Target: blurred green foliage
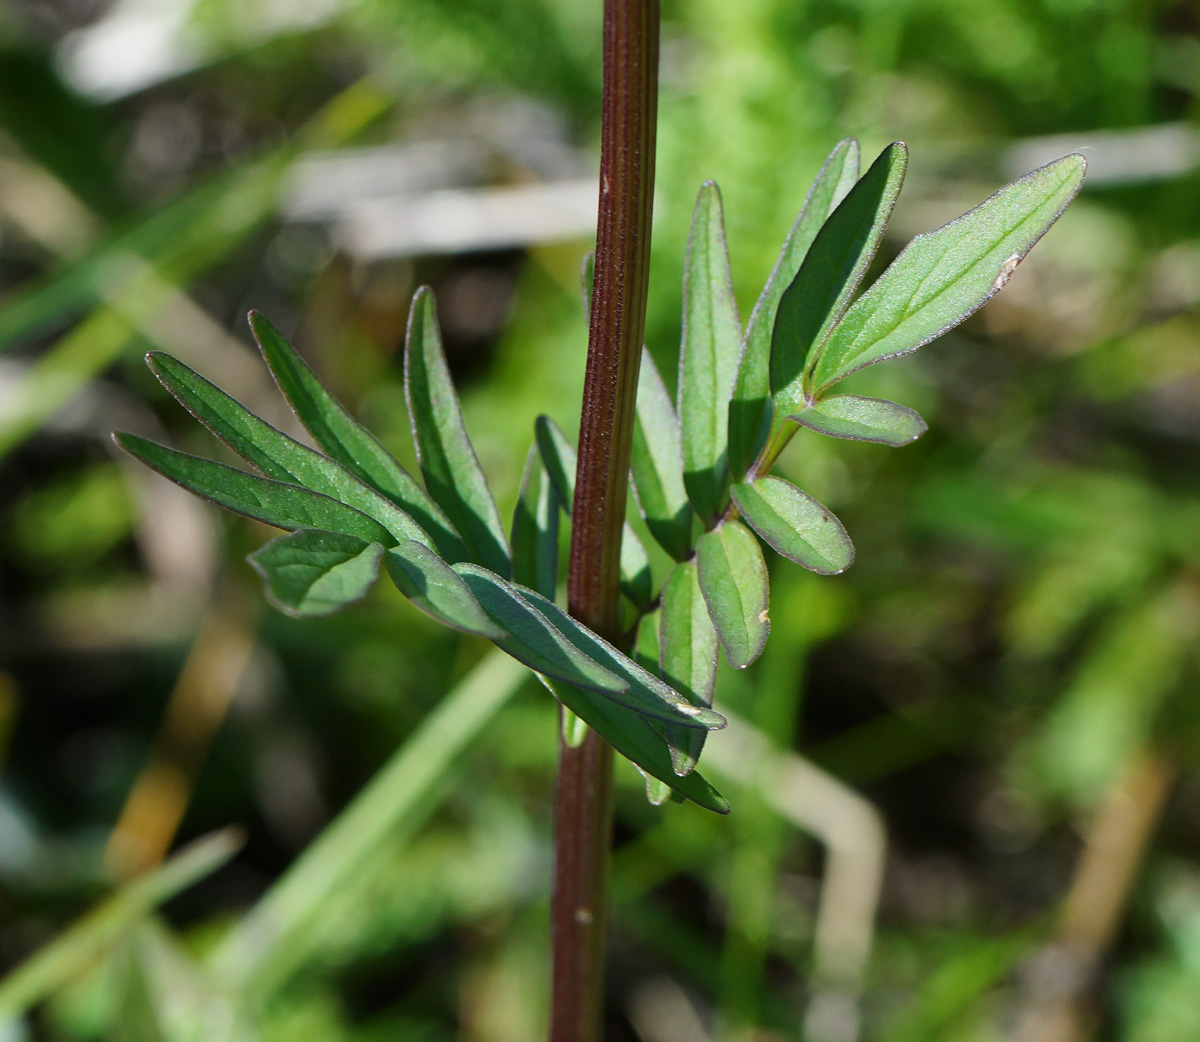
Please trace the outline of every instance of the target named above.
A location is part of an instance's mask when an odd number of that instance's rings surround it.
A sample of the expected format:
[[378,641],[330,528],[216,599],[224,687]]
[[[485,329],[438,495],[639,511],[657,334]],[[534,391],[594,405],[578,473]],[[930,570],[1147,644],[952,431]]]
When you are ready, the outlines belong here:
[[[491,667],[480,642],[447,634],[382,585],[366,604],[328,621],[293,621],[260,606],[257,579],[243,560],[265,532],[185,505],[111,458],[105,432],[119,425],[201,452],[210,445],[148,379],[139,355],[165,347],[259,409],[244,313],[254,305],[278,322],[365,423],[411,462],[396,353],[414,286],[433,284],[470,432],[507,517],[538,412],[575,431],[586,340],[577,286],[584,241],[378,260],[355,258],[325,226],[285,216],[300,161],[314,151],[464,139],[489,153],[466,183],[527,183],[598,138],[600,0],[375,0],[310,6],[303,24],[224,0],[181,6],[179,71],[118,98],[81,95],[65,79],[73,37],[104,5],[9,0],[0,11],[0,728],[0,963],[11,968],[80,918],[129,867],[113,837],[175,836],[167,797],[184,792],[180,841],[236,821],[249,836],[236,860],[146,920],[5,1037],[55,1039],[224,1037],[524,1041],[542,1032],[555,714],[541,691],[472,684]],[[969,323],[905,363],[862,372],[847,389],[914,405],[931,430],[903,451],[798,434],[778,467],[842,517],[859,553],[844,577],[773,573],[771,649],[745,673],[721,672],[717,700],[872,800],[887,821],[890,857],[861,1010],[863,1039],[965,1041],[1015,1037],[1045,1005],[1046,956],[1069,939],[1060,912],[1112,806],[1131,806],[1152,836],[1116,831],[1133,880],[1105,891],[1117,922],[1078,1001],[1088,1036],[1134,1042],[1190,1042],[1200,1030],[1200,702],[1200,170],[1195,164],[1200,25],[1192,3],[1101,0],[692,0],[666,3],[648,347],[669,385],[678,355],[683,247],[697,185],[712,177],[723,189],[736,296],[745,317],[823,156],[849,133],[872,155],[893,138],[907,140],[913,161],[883,254],[960,212],[1010,177],[1013,146],[1046,133],[1087,148],[1096,132],[1172,126],[1184,158],[1140,144],[1133,174],[1094,182],[994,301]],[[611,1039],[801,1038],[823,862],[818,848],[741,786],[716,778],[737,809],[726,822],[689,807],[649,808],[631,767],[619,776],[610,995]],[[353,869],[310,897],[288,967],[231,1015],[227,952],[327,846],[331,821]],[[1150,755],[1172,779],[1162,806],[1122,787],[1130,762]],[[254,646],[234,673],[196,633],[216,616]],[[342,812],[359,794],[396,827],[377,837]],[[224,717],[187,716],[213,685],[234,695]],[[461,727],[436,739],[449,703]]]

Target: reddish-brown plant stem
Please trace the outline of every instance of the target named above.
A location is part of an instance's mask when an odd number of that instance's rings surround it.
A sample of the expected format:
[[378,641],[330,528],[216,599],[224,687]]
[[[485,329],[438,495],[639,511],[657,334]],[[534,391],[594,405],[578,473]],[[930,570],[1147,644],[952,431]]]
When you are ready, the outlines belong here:
[[[645,322],[657,106],[659,0],[605,0],[603,105],[597,245],[567,591],[571,614],[610,640],[618,637],[619,555],[626,500],[634,408]],[[549,1035],[551,1042],[595,1042],[599,1038],[603,994],[607,875],[611,835],[612,749],[592,731],[578,749],[561,743],[555,815],[555,871],[552,916],[553,977]]]

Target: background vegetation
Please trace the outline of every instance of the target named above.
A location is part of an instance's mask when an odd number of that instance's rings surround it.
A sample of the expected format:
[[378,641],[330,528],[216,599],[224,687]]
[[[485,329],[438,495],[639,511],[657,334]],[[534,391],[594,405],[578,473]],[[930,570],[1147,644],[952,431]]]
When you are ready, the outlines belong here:
[[[433,784],[399,776],[370,814],[346,823],[328,851],[366,851],[330,893],[312,868],[285,894],[296,932],[255,1000],[251,1029],[264,1039],[525,1041],[543,1033],[555,706],[529,683],[453,741],[417,729],[486,654],[483,641],[450,635],[381,583],[366,603],[327,621],[293,621],[266,607],[245,556],[266,533],[208,508],[114,456],[106,432],[121,426],[206,453],[210,443],[141,365],[145,349],[165,348],[283,424],[243,318],[252,305],[268,314],[392,449],[411,459],[397,353],[413,288],[433,284],[470,431],[507,512],[538,412],[575,431],[586,337],[577,283],[586,233],[482,243],[464,234],[387,249],[372,244],[422,193],[587,178],[598,133],[600,0],[370,0],[240,5],[220,0],[141,7],[76,0],[4,0],[0,27],[0,968],[13,967],[167,847],[235,822],[247,838],[234,860],[165,906],[163,922],[113,946],[4,1039],[171,1038],[212,983],[193,966],[234,959],[222,937],[406,742]],[[718,701],[876,805],[890,837],[882,899],[856,1022],[837,1002],[809,1037],[885,1040],[1102,1039],[1181,1042],[1200,1036],[1200,326],[1200,21],[1192,3],[1106,0],[693,0],[667,4],[648,346],[667,376],[678,353],[683,248],[696,187],[714,177],[724,194],[736,291],[746,316],[819,164],[839,137],[859,135],[869,157],[895,137],[908,141],[913,163],[882,253],[958,214],[1015,174],[1079,146],[1093,149],[1090,185],[997,298],[963,327],[912,358],[862,374],[855,389],[915,406],[931,430],[905,450],[797,435],[779,466],[845,521],[859,559],[837,579],[781,568],[773,578],[771,646],[755,667],[718,677]],[[832,859],[738,778],[712,771],[735,808],[725,820],[688,806],[648,807],[637,772],[619,764],[610,995],[612,1039],[794,1039],[813,996],[813,920]],[[138,35],[104,52],[101,29],[146,12]]]

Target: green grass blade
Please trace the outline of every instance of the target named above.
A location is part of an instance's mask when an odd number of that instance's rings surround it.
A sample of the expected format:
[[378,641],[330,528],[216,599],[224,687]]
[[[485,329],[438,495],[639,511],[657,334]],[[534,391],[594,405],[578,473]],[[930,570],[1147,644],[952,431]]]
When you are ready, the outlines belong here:
[[14,1019],[73,981],[107,951],[130,927],[156,907],[220,868],[232,858],[243,844],[240,831],[229,829],[207,836],[183,848],[153,873],[134,881],[59,935],[8,974],[0,984],[0,1025]]
[[[700,587],[696,562],[692,560],[676,565],[662,591],[659,627],[659,658],[660,674],[666,683],[686,697],[692,705],[712,706],[714,697],[718,650],[718,638]],[[668,726],[666,735],[676,773],[682,775],[694,768],[703,748],[706,735],[701,731]]]
[[81,259],[64,266],[48,278],[6,297],[0,308],[0,352],[105,301],[123,299],[148,264],[165,280],[184,282],[220,258],[247,233],[253,230],[275,207],[279,182],[294,154],[290,145],[239,169],[220,174],[162,206],[159,210],[118,232]]
[[684,480],[689,497],[698,515],[711,527],[727,501],[729,474],[727,451],[729,407],[741,352],[741,326],[733,294],[720,193],[714,181],[703,184],[694,209],[685,262],[683,289],[683,331],[678,378],[678,413],[683,436]]
[[638,506],[652,535],[674,559],[683,560],[690,556],[693,514],[683,480],[683,461],[680,424],[664,384],[648,351],[643,350],[632,442],[631,470]]
[[557,493],[546,472],[538,447],[530,446],[523,473],[518,500],[515,508],[511,532],[511,540],[515,581],[553,599],[557,590],[558,558],[559,505]]
[[676,775],[667,745],[648,720],[637,712],[595,693],[551,680],[546,685],[559,701],[612,745],[614,749],[648,774],[703,808],[722,814],[730,812],[729,802],[696,770],[682,777]]
[[807,407],[787,418],[805,427],[835,438],[875,442],[896,447],[908,444],[920,437],[927,429],[926,423],[915,411],[891,401],[852,395],[836,395],[813,402]]
[[[555,422],[544,414],[535,421],[535,438],[547,473],[568,516],[573,506],[577,460],[575,449]],[[625,523],[623,530],[620,561],[621,589],[632,602],[641,609],[647,608],[653,601],[652,577],[648,555],[640,539],[629,524]]]
[[462,538],[470,559],[501,575],[510,577],[512,569],[510,548],[497,507],[463,423],[460,406],[443,351],[432,291],[422,286],[413,298],[409,318],[405,352],[405,387],[414,439],[427,490],[449,517]]
[[434,618],[458,630],[496,640],[504,639],[505,632],[492,623],[461,577],[429,548],[418,541],[407,540],[388,550],[384,557],[385,566],[394,583],[414,605]]
[[772,430],[780,430],[787,416],[799,410],[804,404],[808,374],[819,360],[824,339],[844,313],[850,299],[874,257],[902,185],[907,164],[907,149],[903,142],[895,142],[887,147],[829,217],[815,238],[797,274],[780,299],[772,336],[770,372],[775,411]]
[[522,596],[531,604],[574,646],[591,660],[597,662],[628,683],[628,691],[616,693],[603,692],[618,702],[648,717],[691,729],[719,729],[725,725],[725,718],[706,706],[693,703],[596,634],[579,623],[551,601],[529,590],[519,590]]
[[874,363],[913,351],[956,326],[998,292],[1031,248],[1053,224],[1080,189],[1087,165],[1083,157],[1074,153],[1042,167],[1008,184],[972,210],[934,232],[916,236],[865,294],[853,305],[829,338],[814,369],[812,385],[817,394],[849,374]]
[[768,616],[768,576],[759,545],[753,534],[736,519],[730,519],[699,539],[697,545],[698,579],[712,622],[730,665],[736,668],[744,668],[757,659],[766,643],[770,627]]
[[386,547],[395,545],[396,540],[381,524],[365,514],[327,496],[296,486],[252,475],[228,466],[165,447],[135,435],[122,432],[114,435],[114,439],[121,448],[151,468],[192,492],[230,510],[272,526],[288,530],[315,529],[352,536],[367,543],[378,542]]
[[44,325],[61,322],[65,312],[79,305],[97,304],[90,314],[38,358],[13,391],[12,399],[17,405],[0,418],[0,458],[4,457],[72,401],[91,381],[145,338],[158,343],[167,310],[180,299],[180,288],[222,257],[265,219],[274,207],[279,178],[284,167],[279,158],[240,170],[186,229],[155,254],[152,265],[144,262],[133,251],[116,249],[101,254],[91,266],[65,274],[43,290],[0,309],[0,347]]
[[114,1011],[111,1036],[117,1042],[174,1042],[165,1026],[166,1012],[149,979],[149,970],[139,946],[138,930],[134,930],[129,938],[114,952],[109,964]]
[[357,478],[344,467],[277,430],[177,359],[160,352],[147,354],[147,364],[158,379],[187,410],[241,457],[272,479],[301,486],[331,497],[368,515],[384,525],[397,540],[416,540],[432,547],[431,538],[391,500]]
[[249,562],[262,577],[266,586],[268,600],[281,611],[293,617],[317,617],[332,614],[363,598],[377,579],[383,548],[380,544],[333,532],[304,529],[271,541],[248,557]]
[[459,564],[454,567],[483,609],[504,633],[504,637],[494,640],[497,646],[538,673],[573,684],[615,695],[624,694],[629,688],[628,682],[594,661],[568,641],[550,621],[509,583],[501,577],[477,565]]
[[36,360],[14,385],[10,396],[6,393],[6,407],[0,417],[0,460],[6,456],[50,420],[121,356],[137,335],[137,324],[135,320],[110,308],[101,307],[76,326]]
[[276,382],[295,413],[316,442],[329,456],[402,509],[432,538],[434,546],[442,556],[452,561],[466,560],[467,555],[462,542],[450,521],[425,490],[369,431],[356,421],[322,384],[318,377],[269,321],[257,312],[250,312],[249,321],[264,358]]
[[[248,1010],[239,1007],[227,990],[221,990],[185,940],[164,925],[158,916],[137,925],[124,945],[129,976],[125,980],[126,996],[114,996],[119,1026],[113,1042],[150,1042],[157,1037],[153,1032],[158,1028],[166,1042],[253,1042],[259,1038]],[[122,1024],[121,1020],[131,1006],[141,1005],[141,1023]]]
[[860,149],[856,139],[848,138],[837,144],[826,160],[811,188],[750,317],[744,339],[737,380],[729,411],[729,462],[732,481],[740,481],[766,444],[773,416],[770,383],[771,337],[781,296],[793,280],[822,225],[847,194],[859,176]]
[[782,478],[770,476],[749,483],[738,484],[733,490],[734,501],[745,520],[770,546],[783,556],[819,574],[828,575],[839,574],[851,565],[854,558],[853,544],[838,518],[819,502]]
[[243,919],[232,927],[215,951],[213,961],[219,982],[234,988],[249,1000],[267,998],[294,972],[322,954],[323,942],[339,900],[361,898],[362,865],[415,831],[441,803],[441,796],[452,788],[443,784],[459,764],[464,752],[526,681],[528,671],[503,653],[491,652],[428,714],[402,746],[343,811],[315,839]]

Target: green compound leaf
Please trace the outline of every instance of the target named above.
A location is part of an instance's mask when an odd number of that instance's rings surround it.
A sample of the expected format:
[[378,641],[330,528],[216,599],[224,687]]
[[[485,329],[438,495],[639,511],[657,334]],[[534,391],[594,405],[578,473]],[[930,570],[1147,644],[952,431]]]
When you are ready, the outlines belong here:
[[856,139],[848,138],[836,145],[811,187],[797,219],[784,243],[774,268],[752,312],[745,335],[742,356],[729,413],[729,461],[732,481],[740,481],[766,444],[773,416],[770,388],[770,358],[772,333],[781,296],[793,280],[822,225],[847,194],[859,176],[860,149]]
[[545,684],[564,706],[595,730],[619,752],[643,771],[703,808],[722,814],[729,813],[729,802],[696,770],[681,778],[674,773],[671,756],[663,739],[645,717],[603,696],[569,685],[550,680]]
[[643,350],[632,441],[631,470],[637,502],[649,530],[659,544],[676,560],[686,559],[691,553],[691,537],[693,514],[684,485],[680,424],[664,384],[648,351]]
[[527,456],[512,524],[511,537],[515,581],[553,599],[557,586],[559,510],[558,496],[547,475],[538,450],[534,444]]
[[113,435],[118,446],[148,466],[192,492],[230,510],[272,526],[288,530],[313,529],[356,537],[367,543],[377,542],[386,547],[394,546],[397,540],[384,526],[365,514],[329,497],[298,486],[251,475],[228,466],[171,449],[132,434],[121,432]]
[[253,310],[249,316],[250,325],[270,371],[292,409],[316,442],[328,455],[409,514],[432,539],[438,552],[450,560],[466,560],[466,552],[461,540],[447,517],[420,485],[370,432],[357,422],[321,383],[318,377],[266,318]]
[[819,574],[832,575],[842,573],[854,560],[853,544],[838,518],[819,502],[782,478],[769,476],[735,486],[732,493],[735,504],[749,525],[774,549],[783,556]]
[[715,182],[709,181],[701,187],[694,210],[685,261],[683,288],[683,333],[679,364],[678,411],[683,437],[684,478],[688,495],[697,513],[711,526],[725,505],[729,479],[727,448],[728,413],[741,352],[741,329],[732,287],[720,194]]
[[281,611],[293,617],[313,617],[330,615],[362,599],[378,577],[380,559],[385,550],[381,544],[334,532],[305,529],[273,540],[247,558],[264,580],[268,600]]
[[837,395],[814,402],[803,410],[786,417],[800,425],[835,438],[875,442],[899,447],[918,439],[927,429],[925,421],[913,410],[892,401],[852,395]]
[[611,695],[623,695],[629,688],[628,682],[592,660],[563,636],[558,629],[513,586],[495,573],[476,565],[459,563],[454,568],[483,609],[506,635],[492,640],[498,647],[533,670],[545,676]]
[[405,387],[416,449],[427,489],[437,503],[446,511],[466,546],[470,559],[504,576],[511,575],[511,556],[503,524],[487,481],[463,423],[459,401],[448,370],[436,317],[432,291],[422,286],[413,298],[409,317],[405,353]]
[[916,236],[865,294],[848,311],[823,348],[813,370],[812,385],[817,396],[840,379],[864,367],[914,350],[958,325],[1002,288],[1031,248],[1051,226],[1080,189],[1087,165],[1083,157],[1074,153],[1038,169],[1010,183],[975,208],[936,231]]
[[772,336],[770,378],[775,410],[772,430],[781,429],[787,416],[800,410],[804,402],[806,377],[817,358],[821,344],[842,315],[875,254],[902,186],[907,164],[907,149],[902,141],[889,144],[820,229],[795,278],[780,300]]
[[271,479],[304,487],[331,497],[374,518],[386,527],[397,540],[413,539],[430,545],[430,537],[392,501],[361,481],[339,464],[282,433],[249,411],[234,399],[173,357],[160,352],[147,354],[147,364],[158,379],[188,411],[240,456]]
[[[575,449],[555,422],[543,414],[535,421],[535,438],[544,465],[564,510],[569,517],[573,506],[577,460]],[[644,609],[652,603],[653,597],[652,577],[648,555],[642,542],[629,524],[625,523],[622,537],[620,561],[621,589],[637,607]]]
[[648,717],[686,728],[718,729],[725,726],[726,720],[722,715],[705,706],[695,705],[598,635],[582,625],[553,603],[530,590],[517,591],[548,620],[562,635],[591,660],[598,663],[627,682],[628,690],[620,693],[603,692],[616,701]]
[[[662,592],[659,627],[659,656],[660,674],[666,683],[682,694],[694,705],[712,706],[713,702],[717,663],[718,639],[700,587],[696,561],[679,563],[669,577]],[[704,746],[705,732],[681,728],[669,725],[666,730],[667,742],[671,750],[675,772],[683,776],[694,768]]]
[[389,574],[396,586],[417,608],[446,625],[466,633],[479,635],[492,640],[502,639],[506,633],[491,621],[460,576],[424,544],[410,540],[401,543],[385,553],[383,560]]
[[768,576],[759,545],[753,534],[736,519],[729,519],[699,539],[697,545],[698,580],[713,624],[730,665],[736,668],[744,668],[757,659],[766,643],[770,627],[768,616]]

